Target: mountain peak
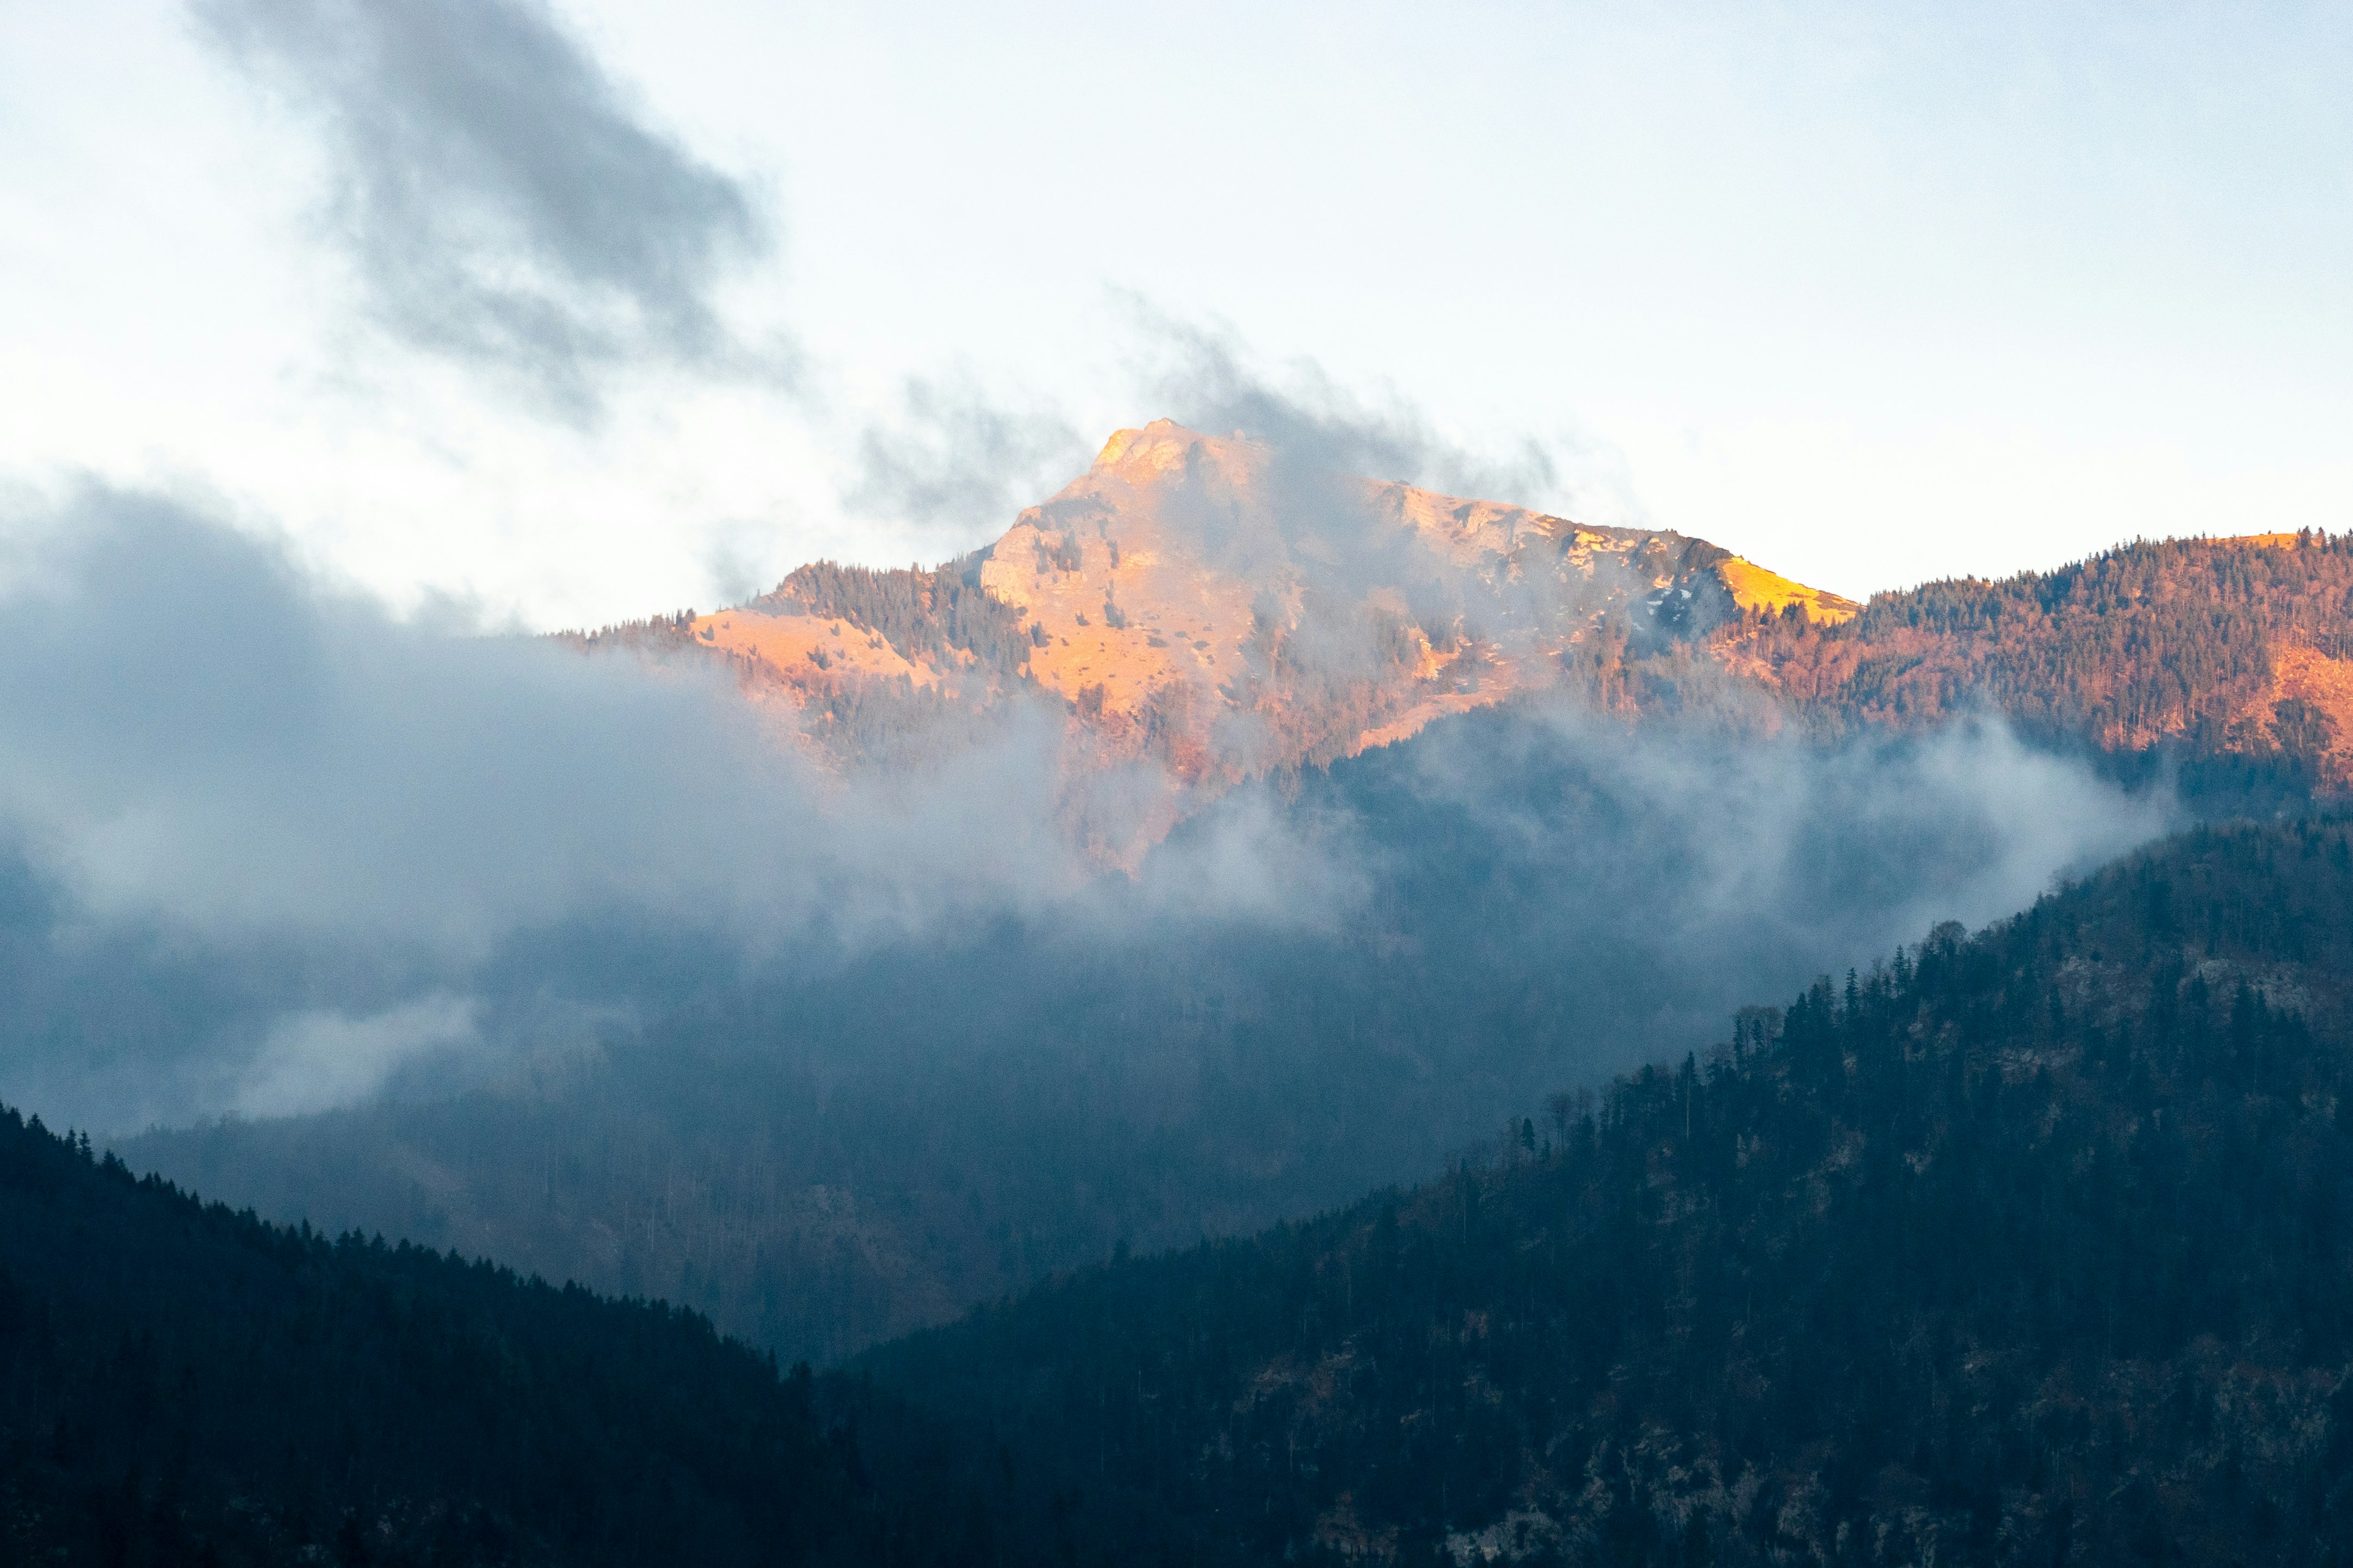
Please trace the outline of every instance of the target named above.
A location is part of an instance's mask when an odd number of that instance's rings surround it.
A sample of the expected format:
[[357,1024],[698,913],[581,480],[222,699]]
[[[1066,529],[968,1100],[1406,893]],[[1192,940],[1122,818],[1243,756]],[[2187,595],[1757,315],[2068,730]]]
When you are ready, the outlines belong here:
[[1116,466],[1140,447],[1146,452],[1173,447],[1180,450],[1186,444],[1202,439],[1198,434],[1164,416],[1139,427],[1122,428],[1113,432],[1103,447],[1092,466],[1091,471],[1098,471]]
[[1097,477],[1117,478],[1136,486],[1151,486],[1183,473],[1188,465],[1208,465],[1245,483],[1263,466],[1270,450],[1237,431],[1223,438],[1197,431],[1168,418],[1159,418],[1139,427],[1116,430],[1103,447],[1089,470],[1062,493]]
[[1117,463],[1129,448],[1132,444],[1145,434],[1144,428],[1123,428],[1113,432],[1102,448],[1091,467],[1092,470],[1101,470]]
[[1329,761],[1408,737],[1433,720],[1557,684],[1612,649],[1688,639],[1746,614],[1799,612],[1817,623],[1846,620],[1859,606],[1676,532],[1584,525],[1511,502],[1450,496],[1403,482],[1318,470],[1240,432],[1219,437],[1161,418],[1112,434],[1089,468],[951,571],[880,574],[828,566],[803,569],[759,603],[695,621],[689,640],[735,659],[752,688],[818,709],[828,723],[871,722],[890,692],[926,711],[960,703],[989,708],[1025,687],[1060,700],[1070,718],[1079,772],[1155,765],[1166,788],[1123,824],[1103,829],[1105,842],[1147,846],[1194,802],[1253,774]]

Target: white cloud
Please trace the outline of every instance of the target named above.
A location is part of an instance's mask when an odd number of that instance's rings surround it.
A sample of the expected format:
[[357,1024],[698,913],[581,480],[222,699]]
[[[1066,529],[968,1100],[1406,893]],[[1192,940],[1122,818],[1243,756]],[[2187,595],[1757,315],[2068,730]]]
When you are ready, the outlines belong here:
[[311,1010],[288,1016],[271,1026],[252,1059],[245,1065],[227,1108],[243,1116],[290,1116],[358,1103],[378,1091],[398,1068],[419,1058],[479,1045],[476,1001],[438,993],[374,1015],[355,1017],[332,1010]]

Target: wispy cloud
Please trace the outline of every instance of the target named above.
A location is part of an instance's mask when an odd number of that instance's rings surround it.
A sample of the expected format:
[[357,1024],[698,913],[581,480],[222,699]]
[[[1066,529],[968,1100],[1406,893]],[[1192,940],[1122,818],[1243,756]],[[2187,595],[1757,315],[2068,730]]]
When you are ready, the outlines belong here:
[[491,372],[570,421],[594,422],[616,373],[660,364],[731,376],[786,374],[789,345],[744,343],[722,317],[715,293],[732,268],[769,254],[773,224],[750,184],[707,163],[649,121],[575,37],[533,0],[195,0],[201,34],[316,129],[329,155],[332,189],[325,206],[327,231],[350,259],[369,317],[401,343]]
[[269,1030],[254,1059],[246,1068],[233,1109],[244,1115],[293,1115],[356,1102],[377,1091],[402,1066],[421,1058],[460,1050],[478,1044],[476,1002],[434,994],[369,1016],[353,1017],[334,1010],[308,1011],[286,1017]]
[[1417,404],[1393,394],[1375,398],[1337,382],[1315,361],[1301,360],[1274,374],[1261,365],[1249,345],[1229,327],[1176,318],[1134,294],[1113,298],[1140,345],[1134,370],[1141,394],[1183,424],[1216,436],[1237,430],[1274,448],[1301,472],[1337,473],[1414,483],[1456,496],[1502,500],[1540,509],[1559,503],[1567,451],[1563,445],[1525,435],[1485,449],[1447,438]]
[[868,516],[910,525],[948,542],[950,549],[995,536],[1018,510],[1058,489],[1087,458],[1085,441],[1068,418],[1050,405],[1015,405],[993,395],[968,374],[940,379],[913,378],[904,384],[896,418],[870,425],[860,438],[858,476],[844,499],[851,510]]

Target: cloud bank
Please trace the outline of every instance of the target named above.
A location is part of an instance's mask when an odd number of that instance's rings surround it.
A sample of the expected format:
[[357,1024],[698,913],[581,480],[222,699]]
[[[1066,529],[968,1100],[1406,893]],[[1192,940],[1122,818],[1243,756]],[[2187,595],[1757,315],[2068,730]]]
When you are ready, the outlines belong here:
[[[588,1045],[716,995],[803,994],[851,1023],[849,1035],[796,1045],[858,1062],[875,975],[987,961],[1029,1008],[1076,973],[1154,975],[1181,1013],[1247,953],[1277,995],[1293,958],[1338,984],[1373,952],[1380,983],[1417,1018],[1479,974],[1522,975],[1615,1023],[1586,1032],[1580,1058],[1531,1058],[1513,1069],[1556,1082],[1662,1044],[1661,1006],[1692,1028],[1840,962],[1864,961],[1941,919],[1985,920],[2030,900],[2055,874],[2162,830],[2167,811],[1984,725],[1923,739],[1817,746],[1692,724],[1633,729],[1567,710],[1482,715],[1352,763],[1295,798],[1264,784],[1238,791],[1155,851],[1136,881],[1099,874],[1057,826],[1062,714],[1018,708],[962,752],[882,776],[819,767],[784,710],[751,703],[709,662],[580,654],[556,643],[390,616],[378,604],[304,574],[280,547],[168,497],[93,489],[0,520],[0,976],[16,1005],[0,1026],[0,1097],[111,1130],[220,1113],[288,1113],[478,1079],[534,1051]],[[978,1037],[953,1010],[904,1036],[918,1058]],[[1085,1029],[1058,1047],[1118,1055],[1125,1026]],[[1514,1047],[1466,1016],[1492,1075]]]
[[1049,493],[1088,459],[1084,440],[1064,415],[1047,405],[1016,407],[990,395],[967,375],[942,379],[913,378],[903,385],[897,417],[870,424],[860,436],[857,478],[845,492],[845,505],[863,515],[905,523],[963,546],[979,532],[1001,529],[1021,508]]
[[[448,1043],[548,992],[621,1002],[680,966],[812,965],[974,910],[1016,910],[1066,895],[1087,873],[1050,830],[1052,746],[1018,718],[949,768],[855,790],[811,765],[777,713],[747,704],[716,667],[578,655],[553,643],[395,620],[377,604],[306,577],[280,548],[168,499],[90,489],[58,505],[7,519],[0,581],[0,847],[15,851],[10,917],[27,981],[53,994],[56,1026],[70,1035],[93,1016],[62,984],[74,942],[95,969],[176,975],[144,1026],[109,1028],[88,1059],[49,1051],[37,1076],[134,1084],[142,1027],[153,1041],[152,1088],[86,1095],[79,1113],[145,1117],[300,1103],[291,1060],[363,1056],[389,1067],[394,1037]],[[34,1047],[20,1034],[7,1060],[22,1085]],[[385,1076],[324,1071],[340,1095]],[[470,1012],[477,987],[496,984],[502,995]]]

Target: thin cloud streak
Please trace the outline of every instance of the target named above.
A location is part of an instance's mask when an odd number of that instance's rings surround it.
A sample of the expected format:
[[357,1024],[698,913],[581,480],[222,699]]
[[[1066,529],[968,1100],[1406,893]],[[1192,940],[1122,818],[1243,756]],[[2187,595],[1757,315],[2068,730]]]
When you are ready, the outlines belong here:
[[323,212],[325,231],[350,261],[370,319],[406,346],[492,373],[565,420],[594,425],[617,374],[662,365],[718,376],[788,381],[796,356],[789,344],[742,342],[721,314],[716,292],[732,270],[772,253],[774,224],[752,185],[707,163],[646,121],[587,50],[535,0],[195,0],[198,31],[229,61],[277,94],[318,132],[329,157],[332,187]]
[[1248,343],[1228,328],[1176,318],[1133,294],[1114,294],[1114,302],[1141,342],[1134,378],[1148,401],[1169,409],[1180,424],[1215,435],[1236,430],[1281,452],[1287,467],[1302,474],[1338,474],[1404,481],[1462,498],[1495,500],[1541,510],[1559,503],[1565,457],[1545,441],[1525,436],[1498,450],[1479,451],[1446,438],[1421,408],[1395,394],[1376,403],[1339,383],[1312,360],[1293,363],[1287,384],[1259,370]]
[[913,377],[904,384],[896,417],[871,422],[860,436],[857,477],[844,493],[844,504],[854,513],[901,524],[958,544],[1001,531],[1020,509],[1042,499],[1088,459],[1085,440],[1061,411],[1042,405],[1018,408],[990,395],[969,374],[942,378]]

